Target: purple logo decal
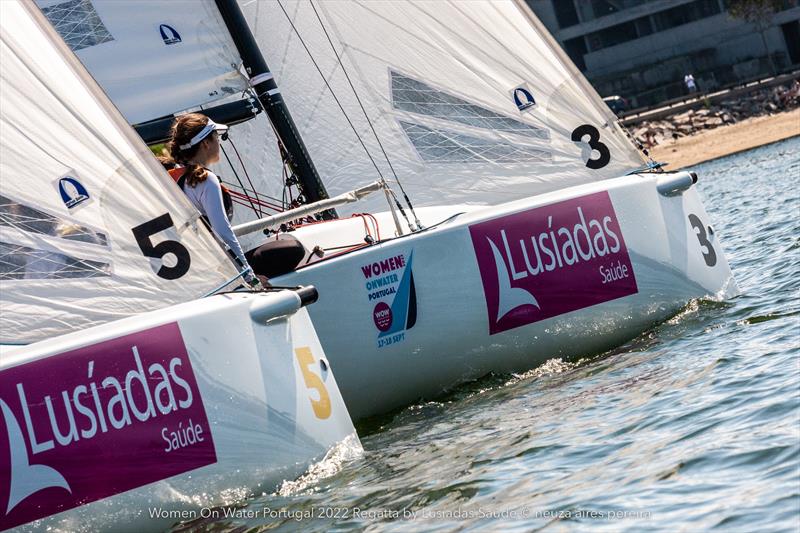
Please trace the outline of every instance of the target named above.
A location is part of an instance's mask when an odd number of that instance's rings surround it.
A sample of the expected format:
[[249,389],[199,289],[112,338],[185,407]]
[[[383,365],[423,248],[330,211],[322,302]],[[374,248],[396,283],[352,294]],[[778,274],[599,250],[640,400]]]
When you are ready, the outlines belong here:
[[362,266],[361,270],[366,280],[365,285],[368,301],[377,302],[372,312],[372,317],[375,325],[379,332],[377,342],[379,349],[405,340],[406,331],[410,330],[416,324],[417,316],[417,298],[412,266],[413,260],[413,251],[407,255],[400,254]]
[[210,428],[192,367],[178,325],[172,323],[14,367],[0,373],[0,529],[9,528],[217,462]]
[[476,224],[469,228],[482,280],[487,305],[490,335],[618,298],[637,293],[637,285],[627,249],[608,192],[593,194],[537,208]]
[[379,302],[375,307],[373,311],[373,316],[376,327],[382,332],[386,331],[391,327],[392,321],[392,315],[391,308],[384,302]]

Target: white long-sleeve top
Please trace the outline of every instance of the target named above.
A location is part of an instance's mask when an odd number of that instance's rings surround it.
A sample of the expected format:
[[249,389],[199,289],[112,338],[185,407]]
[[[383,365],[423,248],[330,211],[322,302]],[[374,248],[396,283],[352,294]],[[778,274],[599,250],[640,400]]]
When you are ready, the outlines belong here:
[[218,177],[212,171],[207,171],[207,178],[193,187],[185,183],[183,189],[192,204],[204,215],[208,218],[214,232],[228,245],[244,266],[248,265],[241,246],[233,231],[225,212],[221,187]]

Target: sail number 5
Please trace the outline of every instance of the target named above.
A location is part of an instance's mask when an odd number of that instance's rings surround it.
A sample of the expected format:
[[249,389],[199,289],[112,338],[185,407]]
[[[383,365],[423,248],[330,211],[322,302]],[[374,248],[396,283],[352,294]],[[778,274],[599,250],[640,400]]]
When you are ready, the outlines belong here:
[[591,125],[585,124],[575,129],[571,135],[571,140],[575,142],[585,142],[583,137],[590,137],[587,143],[592,150],[598,152],[599,156],[597,159],[589,158],[586,163],[586,167],[595,170],[605,167],[610,161],[611,156],[608,147],[600,141],[600,135],[598,129]]
[[150,238],[155,234],[173,227],[174,223],[169,212],[133,228],[132,232],[144,256],[157,259],[162,259],[168,254],[172,254],[177,261],[172,267],[162,264],[157,272],[158,276],[168,280],[178,279],[188,272],[191,262],[189,251],[180,242],[173,240],[164,240],[154,245]]
[[331,403],[329,394],[322,379],[309,368],[315,361],[310,348],[306,347],[295,348],[295,353],[301,370],[306,387],[317,391],[319,395],[319,401],[309,397],[315,416],[320,419],[327,419],[331,414]]

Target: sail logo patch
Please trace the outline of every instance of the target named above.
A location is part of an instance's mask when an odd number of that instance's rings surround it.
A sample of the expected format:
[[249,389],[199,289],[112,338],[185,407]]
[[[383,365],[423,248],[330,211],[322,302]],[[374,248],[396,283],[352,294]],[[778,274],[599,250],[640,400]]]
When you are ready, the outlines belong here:
[[518,86],[511,91],[511,95],[518,110],[521,112],[529,110],[536,106],[536,102],[532,91],[527,83]]
[[90,196],[85,186],[75,176],[67,174],[57,180],[57,188],[62,201],[69,211],[90,200]]
[[165,45],[171,45],[176,44],[182,42],[180,34],[172,27],[166,24],[161,24],[159,27],[159,31],[162,39]]
[[193,369],[177,323],[172,323],[30,362],[0,372],[0,530],[10,528],[217,462],[213,438]]
[[490,335],[498,333],[633,294],[638,292],[635,276],[619,223],[608,193],[604,191],[474,224],[469,229],[482,281],[487,308]]
[[381,348],[405,340],[405,333],[417,323],[417,301],[412,266],[413,252],[408,255],[401,254],[361,266],[361,271],[364,276],[368,302],[372,305],[372,320],[377,330],[377,346]]

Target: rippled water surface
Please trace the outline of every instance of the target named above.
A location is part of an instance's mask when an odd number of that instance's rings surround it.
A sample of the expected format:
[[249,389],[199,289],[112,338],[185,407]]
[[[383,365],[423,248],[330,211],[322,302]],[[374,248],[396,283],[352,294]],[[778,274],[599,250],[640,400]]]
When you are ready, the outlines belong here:
[[522,376],[491,376],[462,388],[441,401],[416,405],[360,428],[365,455],[346,461],[336,475],[319,478],[312,476],[249,503],[249,508],[270,508],[272,517],[201,524],[215,530],[339,531],[357,529],[382,530],[623,531],[800,531],[800,302],[800,138],[796,138],[697,166],[700,191],[743,294],[727,302],[694,301],[667,323],[605,355],[575,362],[554,361]]

